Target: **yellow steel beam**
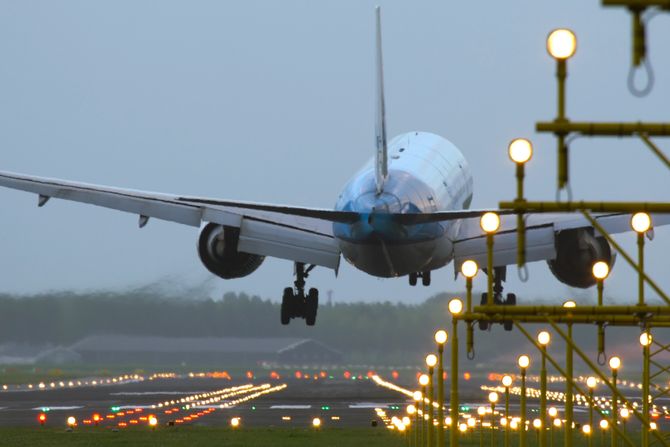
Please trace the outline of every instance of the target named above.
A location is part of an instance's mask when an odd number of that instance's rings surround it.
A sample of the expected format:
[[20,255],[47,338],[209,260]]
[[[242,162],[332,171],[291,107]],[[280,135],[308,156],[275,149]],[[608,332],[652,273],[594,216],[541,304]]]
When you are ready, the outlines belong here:
[[[565,333],[556,323],[552,318],[547,317],[547,321],[552,327],[562,338],[565,342],[571,345],[573,349],[591,369],[612,392],[620,402],[624,403],[638,420],[642,422],[645,428],[649,430],[650,424],[649,415],[644,415],[639,412],[618,389],[614,383],[613,385],[607,376],[606,378],[600,370],[584,353]],[[670,446],[662,436],[657,433],[657,430],[653,430],[652,433],[660,443],[667,447]],[[612,429],[617,426],[611,424]],[[586,394],[580,391],[584,396]],[[617,430],[620,436],[622,434]],[[627,440],[624,434],[624,439]]]
[[505,210],[509,210],[520,213],[567,212],[588,210],[593,212],[612,213],[628,213],[632,214],[637,212],[658,213],[670,213],[670,203],[664,202],[625,202],[581,201],[554,202],[534,201],[520,201],[505,201],[499,202],[499,208]]
[[[610,425],[630,446],[635,447],[633,442],[616,424],[612,424],[612,418],[606,416],[600,406],[595,404],[595,400],[578,385],[574,378],[570,377],[566,373],[552,357],[547,352],[546,357],[558,372],[570,382],[575,390],[584,396],[589,396],[589,404],[604,418],[610,420]],[[539,344],[519,323],[515,322],[515,325],[520,331],[538,350],[542,349]],[[566,407],[568,404],[566,401]]]
[[649,138],[646,134],[638,134],[643,141],[652,151],[666,166],[670,168],[670,160],[666,156]]
[[535,315],[539,314],[550,315],[635,315],[670,315],[670,306],[623,306],[619,305],[609,306],[579,306],[571,308],[567,308],[562,306],[551,306],[517,305],[513,306],[501,305],[481,305],[474,307],[474,312],[487,314],[510,315]]
[[536,131],[541,132],[548,132],[565,135],[570,133],[574,133],[586,136],[608,136],[617,137],[632,136],[638,134],[645,134],[648,136],[670,136],[670,123],[653,123],[631,122],[577,122],[566,120],[558,120],[547,122],[540,122],[536,123]]
[[670,306],[670,299],[650,277],[642,270],[641,270],[637,264],[621,247],[604,229],[591,215],[588,211],[582,211],[582,213],[592,225],[627,262],[632,267],[636,270],[636,272],[642,276],[649,286]]
[[549,317],[558,323],[577,324],[606,323],[611,326],[638,326],[643,323],[647,323],[649,327],[670,327],[670,317],[665,316],[649,319],[642,319],[637,316],[607,315],[584,315],[562,316],[532,315],[498,315],[474,313],[459,315],[459,319],[467,322],[480,321],[487,321],[493,323],[501,323],[506,320],[510,320],[527,323],[545,323]]

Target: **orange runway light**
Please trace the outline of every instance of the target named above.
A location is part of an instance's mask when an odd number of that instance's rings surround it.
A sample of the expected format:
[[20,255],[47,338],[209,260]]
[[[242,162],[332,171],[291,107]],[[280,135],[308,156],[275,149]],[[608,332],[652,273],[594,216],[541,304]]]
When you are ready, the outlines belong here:
[[471,378],[471,374],[469,372],[465,372],[463,375],[464,380],[469,381]]
[[46,422],[47,418],[46,414],[44,413],[40,413],[38,416],[38,421],[42,427],[43,426],[44,426]]

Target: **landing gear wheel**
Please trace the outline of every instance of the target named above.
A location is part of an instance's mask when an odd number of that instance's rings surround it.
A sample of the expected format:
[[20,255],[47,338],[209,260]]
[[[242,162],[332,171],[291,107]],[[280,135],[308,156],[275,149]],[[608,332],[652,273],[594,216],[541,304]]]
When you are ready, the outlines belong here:
[[[478,320],[478,325],[480,330],[485,331],[489,329],[490,325],[491,324],[487,321]],[[481,301],[480,304],[484,306],[487,302],[487,293],[483,293],[481,297]]]
[[280,317],[282,325],[287,325],[290,323],[291,313],[291,309],[292,301],[294,298],[293,289],[289,287],[285,288],[283,293],[281,306]]
[[431,272],[429,271],[427,271],[422,273],[422,282],[423,286],[430,286],[431,282]]
[[[516,295],[512,293],[508,294],[507,295],[504,305],[511,306],[517,305],[516,304]],[[514,325],[513,321],[509,320],[505,320],[503,323],[504,330],[507,331],[512,331],[514,326]]]
[[416,286],[417,282],[417,273],[410,273],[409,276],[409,285],[412,286]]
[[318,305],[318,290],[314,288],[310,288],[304,304],[305,308],[305,318],[307,326],[314,326],[316,320]]

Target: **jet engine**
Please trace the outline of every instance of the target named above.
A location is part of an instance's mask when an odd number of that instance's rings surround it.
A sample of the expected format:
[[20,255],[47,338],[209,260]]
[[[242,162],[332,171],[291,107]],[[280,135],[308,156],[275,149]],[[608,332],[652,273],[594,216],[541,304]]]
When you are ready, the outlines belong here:
[[615,257],[608,242],[604,238],[595,236],[593,229],[580,228],[561,231],[557,233],[555,238],[556,258],[547,262],[551,271],[558,280],[572,287],[587,288],[596,284],[596,280],[593,276],[592,271],[593,264],[598,261],[605,261],[612,268],[615,261]]
[[198,246],[198,253],[201,260],[205,267],[212,273],[224,279],[228,279],[244,277],[252,273],[262,264],[265,257],[247,253],[239,252],[237,248],[239,239],[239,228],[224,226],[212,223],[208,223],[202,230],[199,237]]

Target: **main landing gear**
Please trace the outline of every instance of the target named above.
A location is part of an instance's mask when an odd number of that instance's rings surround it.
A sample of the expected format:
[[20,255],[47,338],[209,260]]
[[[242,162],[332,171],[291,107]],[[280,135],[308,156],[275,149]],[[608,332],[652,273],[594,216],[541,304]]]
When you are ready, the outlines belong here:
[[281,307],[281,325],[288,325],[291,318],[304,318],[308,326],[314,326],[316,319],[318,304],[318,290],[315,288],[310,288],[307,294],[305,294],[305,280],[308,276],[309,272],[316,266],[312,265],[306,268],[304,263],[295,263],[295,270],[296,279],[294,283],[294,287],[288,287],[284,289]]
[[409,282],[410,286],[416,286],[418,278],[421,278],[423,286],[429,286],[431,282],[431,271],[426,271],[422,272],[415,272],[409,274]]
[[[516,305],[516,295],[512,293],[507,294],[505,300],[503,300],[503,289],[502,282],[506,280],[506,267],[494,267],[493,278],[493,289],[494,295],[493,297],[494,305],[507,305],[511,306]],[[492,327],[492,323],[488,321],[480,321],[478,323],[480,330],[487,330]],[[511,331],[513,328],[513,321],[509,320],[506,320],[502,322],[505,331]],[[482,306],[487,304],[488,294],[484,292],[481,297],[481,304]]]

